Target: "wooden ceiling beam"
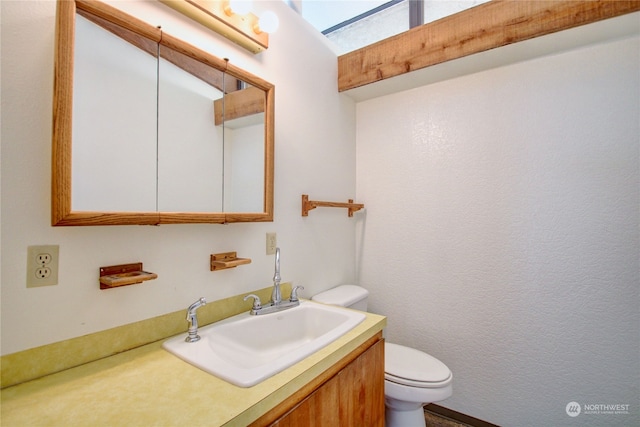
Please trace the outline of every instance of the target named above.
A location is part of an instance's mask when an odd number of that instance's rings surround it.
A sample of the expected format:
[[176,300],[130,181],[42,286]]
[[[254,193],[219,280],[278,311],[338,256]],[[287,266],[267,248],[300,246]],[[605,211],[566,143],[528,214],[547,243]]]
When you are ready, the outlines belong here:
[[419,26],[400,34],[338,57],[338,88],[341,92],[444,62],[518,42],[633,12],[640,11],[640,0],[588,0],[584,1],[568,0],[521,1],[515,0],[493,0],[491,1],[430,23]]

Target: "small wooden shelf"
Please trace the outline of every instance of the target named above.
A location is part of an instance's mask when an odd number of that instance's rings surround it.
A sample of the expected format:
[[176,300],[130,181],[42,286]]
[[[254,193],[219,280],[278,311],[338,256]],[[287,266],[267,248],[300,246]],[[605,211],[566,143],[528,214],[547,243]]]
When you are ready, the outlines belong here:
[[158,276],[154,273],[143,271],[143,263],[133,263],[113,266],[103,267],[100,268],[100,289],[109,289],[117,287],[141,283],[144,281],[156,279]]
[[364,208],[364,204],[359,204],[353,203],[353,199],[349,199],[347,203],[334,202],[316,201],[309,200],[308,195],[302,195],[302,216],[308,216],[308,212],[313,209],[317,207],[327,207],[348,208],[348,216],[352,217],[354,212]]
[[237,266],[251,263],[251,259],[247,258],[238,258],[236,252],[225,252],[227,253],[211,254],[210,263],[210,270],[215,271],[237,267]]

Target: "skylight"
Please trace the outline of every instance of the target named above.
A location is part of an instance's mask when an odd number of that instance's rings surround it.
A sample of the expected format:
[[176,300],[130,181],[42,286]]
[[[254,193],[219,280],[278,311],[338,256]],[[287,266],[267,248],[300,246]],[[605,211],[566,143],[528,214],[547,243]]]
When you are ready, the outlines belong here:
[[414,26],[430,22],[475,6],[490,0],[393,0],[389,1],[369,0],[301,0],[298,4],[303,17],[335,44],[339,54],[346,53],[406,31]]

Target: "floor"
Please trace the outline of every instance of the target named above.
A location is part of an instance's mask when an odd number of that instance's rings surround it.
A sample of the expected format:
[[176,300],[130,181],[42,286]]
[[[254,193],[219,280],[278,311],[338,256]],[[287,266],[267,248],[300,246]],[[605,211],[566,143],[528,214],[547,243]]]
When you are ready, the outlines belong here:
[[453,420],[442,415],[438,414],[425,410],[425,415],[426,427],[468,427],[471,425],[462,423],[458,421]]

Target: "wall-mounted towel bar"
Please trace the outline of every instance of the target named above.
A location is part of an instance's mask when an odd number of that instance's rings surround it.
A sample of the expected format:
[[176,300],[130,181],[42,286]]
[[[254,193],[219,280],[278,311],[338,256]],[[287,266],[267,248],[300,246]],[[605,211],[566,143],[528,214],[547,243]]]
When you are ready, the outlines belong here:
[[329,207],[348,208],[348,216],[352,217],[354,212],[364,208],[364,204],[359,204],[353,203],[353,199],[349,199],[347,203],[334,202],[316,201],[309,200],[308,195],[302,195],[302,216],[308,216],[308,212],[313,209],[317,207]]

